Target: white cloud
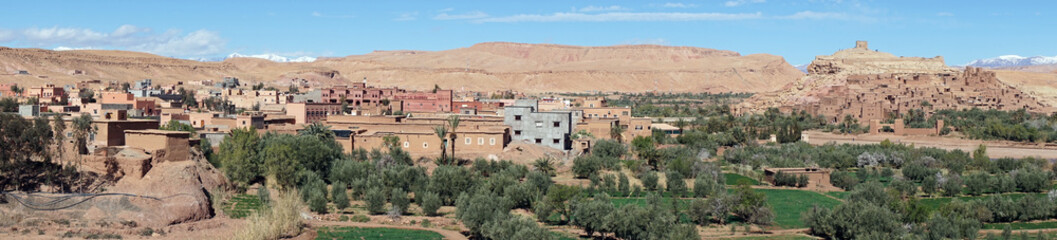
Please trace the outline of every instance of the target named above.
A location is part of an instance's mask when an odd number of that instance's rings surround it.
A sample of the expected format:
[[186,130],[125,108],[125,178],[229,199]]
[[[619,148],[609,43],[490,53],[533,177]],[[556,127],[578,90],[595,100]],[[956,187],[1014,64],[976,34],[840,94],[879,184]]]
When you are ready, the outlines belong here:
[[589,6],[578,9],[577,10],[577,11],[582,12],[600,12],[621,11],[626,11],[630,9],[621,6],[615,5],[611,5],[613,6]]
[[75,48],[63,46],[59,46],[59,47],[54,48],[51,50],[58,51],[62,51],[79,50],[93,50],[96,48],[87,47]]
[[547,15],[531,14],[524,14],[501,17],[496,17],[479,19],[472,21],[477,23],[494,22],[608,22],[621,21],[625,22],[640,21],[711,21],[738,20],[759,19],[763,17],[762,13],[690,13],[668,12],[644,12],[640,13],[618,12],[594,14],[574,13],[568,13],[560,12]]
[[326,14],[315,11],[310,14],[310,15],[314,17],[323,18],[337,18],[341,19],[352,18],[356,17],[353,15],[334,15]]
[[446,8],[439,10],[437,11],[439,12],[449,12],[454,11],[454,8],[448,7],[450,8]]
[[450,15],[446,13],[441,13],[435,16],[433,19],[438,20],[456,20],[477,19],[489,17],[489,15],[483,12],[477,11],[472,11],[474,12],[469,12],[461,14],[452,14]]
[[801,11],[791,15],[781,16],[777,16],[773,18],[777,19],[800,20],[841,20],[852,21],[871,22],[876,21],[876,19],[863,15],[853,15],[845,13],[839,12],[823,12],[805,11]]
[[725,6],[730,7],[740,6],[740,5],[756,3],[763,3],[767,1],[765,0],[731,0],[733,1],[728,1],[724,3]]
[[624,41],[620,44],[627,45],[641,45],[645,44],[652,45],[670,45],[670,42],[668,40],[661,38],[655,38],[651,39],[633,39]]
[[660,6],[667,8],[690,8],[697,7],[697,4],[676,3],[668,2]]
[[418,14],[417,10],[416,12],[407,12],[399,14],[399,16],[392,20],[399,21],[409,21],[416,20],[418,15]]
[[937,13],[937,16],[946,17],[951,17],[956,16],[952,13],[948,12],[941,12]]
[[221,53],[225,49],[226,41],[216,32],[204,30],[199,30],[185,34],[178,30],[169,30],[162,33],[155,33],[151,29],[139,27],[132,25],[123,25],[111,32],[98,32],[94,30],[85,28],[62,28],[58,27],[44,28],[31,28],[14,31],[0,29],[0,42],[15,42],[32,46],[45,48],[52,47],[58,50],[93,49],[117,49],[146,52],[168,56],[201,56]]

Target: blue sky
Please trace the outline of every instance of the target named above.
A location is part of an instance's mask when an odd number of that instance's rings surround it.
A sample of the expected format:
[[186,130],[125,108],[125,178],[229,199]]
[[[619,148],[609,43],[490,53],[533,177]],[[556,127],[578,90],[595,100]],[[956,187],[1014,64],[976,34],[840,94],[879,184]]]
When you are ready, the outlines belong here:
[[702,47],[737,51],[743,54],[766,53],[783,56],[792,64],[807,64],[817,55],[827,55],[839,49],[852,47],[855,40],[868,40],[872,48],[902,56],[944,56],[950,65],[960,65],[974,59],[1013,54],[1025,56],[1056,56],[1057,3],[1050,1],[918,1],[814,0],[624,1],[165,1],[34,1],[6,2],[0,18],[0,46],[54,49],[117,49],[149,52],[165,56],[188,58],[225,56],[230,53],[255,54],[269,53],[287,56],[340,56],[369,53],[374,50],[441,50],[465,47],[481,42],[500,41],[597,46],[625,44],[654,44]]

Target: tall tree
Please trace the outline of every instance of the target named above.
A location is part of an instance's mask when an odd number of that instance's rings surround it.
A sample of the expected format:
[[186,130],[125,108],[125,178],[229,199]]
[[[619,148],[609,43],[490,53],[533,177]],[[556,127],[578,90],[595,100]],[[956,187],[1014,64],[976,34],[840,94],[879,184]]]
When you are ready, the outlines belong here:
[[444,125],[439,125],[434,127],[434,131],[435,133],[442,143],[441,146],[441,150],[442,150],[440,158],[438,160],[441,162],[446,162],[445,160],[447,157],[446,151],[445,142],[447,142],[448,128]]
[[457,135],[456,133],[458,128],[460,124],[460,117],[457,115],[451,115],[448,119],[448,126],[450,133],[450,139],[451,139],[450,143],[452,151],[451,158],[452,160],[456,159],[455,154],[456,154],[455,149],[455,143],[457,139]]
[[66,125],[62,118],[62,115],[55,115],[53,122],[53,131],[55,134],[56,151],[57,155],[61,157],[64,152],[64,144],[66,135],[65,134]]
[[623,143],[623,133],[624,133],[626,129],[625,129],[619,125],[615,124],[610,128],[610,137],[616,140],[620,143]]
[[79,154],[88,154],[87,143],[88,145],[87,139],[90,135],[95,133],[95,130],[92,124],[93,120],[90,114],[85,113],[78,117],[73,119],[73,128],[75,140],[78,150]]

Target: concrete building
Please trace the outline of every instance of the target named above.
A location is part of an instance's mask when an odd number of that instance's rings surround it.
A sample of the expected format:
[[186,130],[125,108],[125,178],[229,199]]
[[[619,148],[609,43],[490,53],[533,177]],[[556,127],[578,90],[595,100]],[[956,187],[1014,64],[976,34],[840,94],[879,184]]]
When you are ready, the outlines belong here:
[[530,143],[551,147],[556,149],[565,150],[571,149],[570,135],[575,124],[572,118],[572,112],[538,112],[534,101],[530,103],[523,102],[519,100],[519,104],[515,104],[515,106],[509,106],[504,108],[504,123],[511,127],[511,138],[516,141],[526,141]]
[[186,161],[190,159],[190,146],[189,141],[191,132],[175,131],[169,131],[153,129],[146,129],[144,130],[126,130],[124,134],[127,147],[142,149],[147,153],[151,154],[155,160],[159,162],[172,161],[170,162],[181,161]]
[[66,102],[68,97],[64,88],[56,86],[53,84],[48,84],[38,87],[33,87],[28,90],[27,93],[28,96],[34,98],[38,98],[39,102],[43,104],[56,104]]
[[453,92],[450,90],[438,90],[435,92],[411,92],[397,93],[394,97],[395,100],[402,101],[402,109],[406,112],[452,112],[453,96]]

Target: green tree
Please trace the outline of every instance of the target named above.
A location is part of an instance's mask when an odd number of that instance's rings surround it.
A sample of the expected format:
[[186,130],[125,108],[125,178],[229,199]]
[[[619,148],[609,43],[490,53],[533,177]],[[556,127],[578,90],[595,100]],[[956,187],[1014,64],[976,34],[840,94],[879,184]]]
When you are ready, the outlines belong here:
[[642,183],[643,187],[644,187],[649,191],[654,191],[658,189],[658,182],[659,178],[656,172],[654,171],[648,171],[642,175],[640,179]]
[[159,127],[160,130],[175,131],[182,131],[191,133],[191,135],[194,135],[196,131],[191,125],[182,123],[176,120],[170,120],[169,122]]
[[588,155],[586,156],[580,156],[574,159],[573,164],[572,170],[576,178],[586,178],[593,175],[601,169],[601,159],[595,156]]
[[410,201],[406,192],[402,189],[398,188],[395,188],[391,190],[390,201],[394,207],[400,209],[401,214],[405,214],[409,211]]
[[375,215],[385,213],[386,196],[382,189],[378,187],[374,187],[366,191],[365,197],[366,209],[370,214]]
[[15,98],[5,97],[1,99],[0,100],[0,112],[17,112],[19,104]]
[[262,159],[258,157],[258,145],[260,139],[255,128],[238,128],[231,131],[224,141],[220,144],[217,156],[223,168],[224,172],[237,188],[244,189],[262,175]]
[[500,197],[482,188],[475,193],[464,193],[459,196],[456,202],[456,218],[465,225],[473,236],[480,236],[485,224],[497,217],[504,216],[510,209],[503,209],[499,201],[494,201]]
[[93,125],[93,119],[90,114],[85,113],[80,116],[73,119],[72,123],[74,134],[75,142],[77,146],[79,154],[88,154],[88,148],[87,150],[88,140],[87,142],[89,136],[95,133],[95,128]]
[[682,175],[677,171],[672,171],[670,170],[666,172],[666,185],[667,191],[671,193],[675,197],[680,197],[684,196],[687,191],[687,187]]
[[474,182],[473,175],[468,169],[457,166],[439,166],[434,170],[433,175],[430,179],[429,186],[430,191],[438,194],[445,204],[449,205],[454,203],[458,195],[472,188]]
[[424,192],[421,194],[416,193],[416,201],[420,206],[423,212],[423,215],[430,216],[438,216],[438,211],[442,204],[440,197],[436,193],[428,192]]
[[595,231],[602,233],[603,237],[608,230],[605,226],[605,219],[609,213],[613,211],[615,208],[612,203],[607,200],[597,200],[586,201],[577,203],[572,206],[572,214],[570,222],[571,225],[583,228],[589,237],[591,237]]
[[332,186],[331,193],[331,197],[338,211],[339,212],[343,212],[342,211],[350,206],[350,200],[347,193],[347,184],[340,182],[335,182]]
[[449,127],[450,132],[449,136],[450,140],[449,142],[452,150],[451,159],[456,159],[455,143],[458,137],[457,130],[459,126],[461,121],[459,115],[451,115],[448,119],[447,123],[448,129]]
[[613,124],[610,129],[609,134],[611,138],[616,140],[619,143],[623,143],[623,134],[626,130],[621,126],[617,124]]
[[59,157],[63,156],[64,151],[64,147],[66,136],[66,124],[61,115],[55,115],[53,119],[53,131],[55,134],[56,152]]
[[534,170],[542,172],[552,176],[555,174],[556,169],[554,165],[554,160],[550,158],[539,158],[534,161],[532,165],[534,169]]
[[[446,149],[447,149],[445,145],[449,143],[447,140],[448,130],[445,125],[439,125],[434,127],[434,132],[442,143],[440,147],[442,151],[441,156],[437,159],[444,164],[449,162],[444,160],[447,159]],[[454,141],[450,143],[454,146]]]
[[623,196],[627,196],[630,192],[630,183],[628,178],[622,171],[618,176],[618,187],[619,191]]

